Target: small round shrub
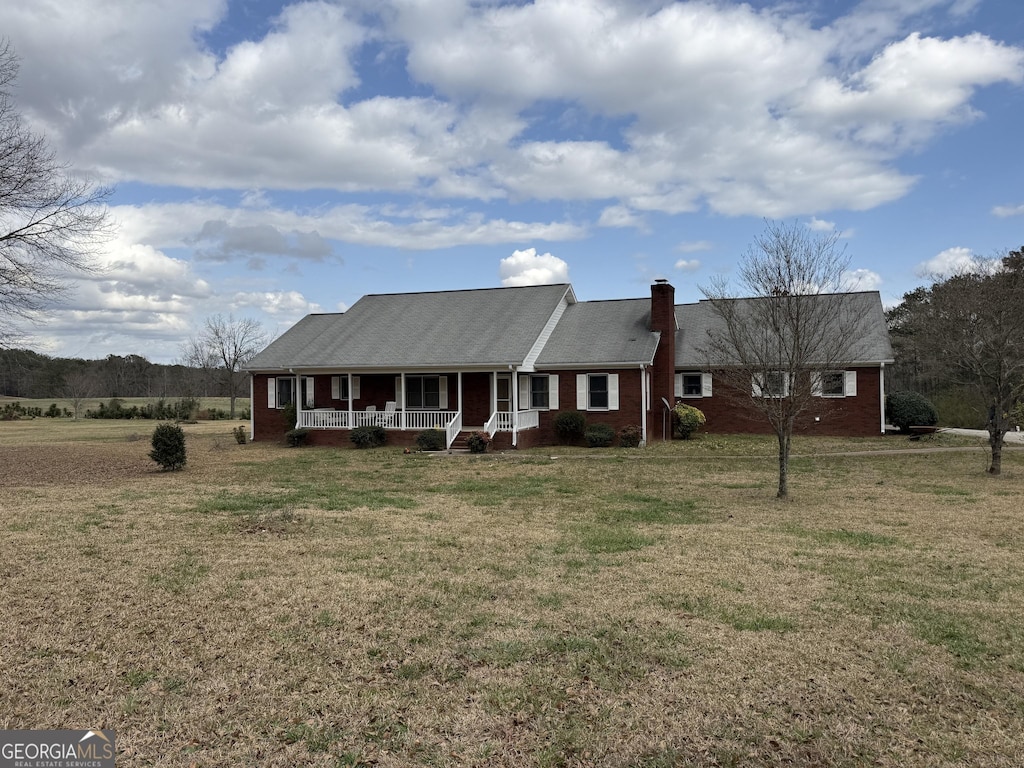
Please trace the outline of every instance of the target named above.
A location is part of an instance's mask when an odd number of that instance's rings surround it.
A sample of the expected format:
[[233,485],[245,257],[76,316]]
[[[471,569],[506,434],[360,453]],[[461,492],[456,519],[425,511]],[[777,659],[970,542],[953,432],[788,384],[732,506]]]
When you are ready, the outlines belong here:
[[357,448],[363,449],[374,448],[382,446],[386,443],[387,437],[386,431],[383,427],[377,426],[360,426],[351,431],[350,438]]
[[619,435],[619,444],[621,447],[634,448],[639,446],[642,438],[642,428],[637,425],[628,425],[621,429]]
[[290,447],[299,447],[305,445],[307,441],[309,430],[305,428],[295,428],[285,432],[285,440]]
[[702,411],[692,406],[680,402],[672,409],[673,436],[680,439],[688,439],[702,426],[706,423],[706,418]]
[[440,451],[445,448],[446,438],[444,431],[436,429],[427,429],[417,434],[416,443],[420,450],[425,451]]
[[241,445],[247,444],[248,440],[248,432],[246,427],[239,425],[232,430],[232,433],[237,443]]
[[186,450],[184,433],[180,426],[170,423],[164,423],[157,426],[152,436],[150,458],[159,464],[164,471],[180,470],[186,465]]
[[601,423],[597,423],[586,428],[584,436],[589,447],[595,448],[600,447],[609,447],[612,443],[615,437],[615,431],[611,426]]
[[904,433],[909,432],[909,426],[935,426],[938,421],[937,411],[932,403],[919,393],[907,391],[889,393],[886,397],[885,414],[888,421]]
[[491,439],[487,432],[477,431],[469,435],[467,439],[467,444],[471,453],[482,453],[486,452]]
[[579,411],[562,411],[556,417],[554,421],[554,429],[560,440],[564,443],[572,443],[584,437],[586,429],[586,417],[584,413]]

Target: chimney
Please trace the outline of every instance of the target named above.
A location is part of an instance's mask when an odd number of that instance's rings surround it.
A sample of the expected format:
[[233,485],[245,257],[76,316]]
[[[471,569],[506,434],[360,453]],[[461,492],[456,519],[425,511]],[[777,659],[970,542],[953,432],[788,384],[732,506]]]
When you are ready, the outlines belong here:
[[[664,439],[671,439],[671,420],[662,418],[664,414],[663,398],[672,406],[675,402],[675,353],[676,335],[675,288],[664,278],[655,281],[651,288],[651,302],[650,329],[661,333],[651,373],[652,378],[651,397],[651,435]],[[662,424],[664,423],[667,434],[662,434]]]

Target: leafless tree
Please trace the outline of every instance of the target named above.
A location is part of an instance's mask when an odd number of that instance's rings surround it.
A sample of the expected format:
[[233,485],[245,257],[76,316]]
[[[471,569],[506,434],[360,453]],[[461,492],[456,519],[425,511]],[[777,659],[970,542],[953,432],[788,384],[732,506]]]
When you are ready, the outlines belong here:
[[182,347],[182,357],[187,365],[211,371],[221,379],[225,391],[230,398],[230,417],[235,419],[235,402],[245,378],[241,370],[243,365],[266,346],[267,337],[260,323],[256,320],[244,318],[237,319],[232,316],[215,315],[206,319],[203,329],[198,335],[187,340]]
[[70,275],[95,270],[95,251],[108,234],[105,203],[109,191],[73,177],[66,166],[58,161],[43,137],[31,133],[15,106],[11,91],[18,72],[18,61],[8,42],[0,44],[0,317],[7,319],[0,333],[0,344],[8,344],[17,337],[11,321],[32,319],[37,312],[65,292]]
[[735,298],[724,279],[702,289],[714,313],[702,346],[707,365],[724,386],[716,387],[716,394],[734,400],[738,410],[768,421],[778,441],[778,498],[788,497],[788,472],[792,438],[798,418],[813,405],[820,407],[824,402],[815,395],[823,377],[833,375],[859,358],[866,294],[852,294],[844,291],[844,275],[849,263],[836,233],[816,234],[798,223],[784,224],[766,221],[766,227],[742,257],[738,270],[741,298]]
[[985,418],[991,452],[989,474],[1000,474],[1004,436],[1011,425],[1009,415],[1017,403],[1024,399],[1024,252],[1024,248],[995,259],[979,259],[969,268],[956,275],[936,282],[930,288],[914,291],[914,302],[909,304],[904,326],[917,345],[929,375],[980,397],[987,407]]
[[95,373],[84,365],[64,374],[62,390],[63,394],[71,403],[75,420],[80,417],[82,408],[86,400],[96,395],[97,383]]

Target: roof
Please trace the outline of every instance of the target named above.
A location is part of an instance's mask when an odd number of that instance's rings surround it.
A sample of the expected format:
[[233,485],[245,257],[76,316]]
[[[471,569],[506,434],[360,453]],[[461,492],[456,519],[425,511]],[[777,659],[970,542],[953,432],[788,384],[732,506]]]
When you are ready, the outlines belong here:
[[568,306],[537,361],[537,368],[572,367],[597,364],[652,364],[660,335],[650,330],[650,299],[629,299],[583,302]]
[[[846,363],[892,362],[894,358],[880,296],[877,291],[850,293],[809,295],[797,298],[827,303],[825,314],[839,331],[845,332],[854,327],[856,336],[849,349],[851,358]],[[675,309],[678,329],[676,337],[676,368],[699,368],[707,364],[702,349],[710,334],[724,330],[724,321],[711,300],[702,300],[695,304],[677,305]],[[772,301],[767,298],[726,299],[733,305],[739,316],[757,317],[758,303]]]
[[360,369],[418,368],[521,365],[561,302],[576,302],[569,284],[536,286],[398,294],[365,295],[343,314],[309,315],[259,353],[245,367],[250,370],[337,368]]

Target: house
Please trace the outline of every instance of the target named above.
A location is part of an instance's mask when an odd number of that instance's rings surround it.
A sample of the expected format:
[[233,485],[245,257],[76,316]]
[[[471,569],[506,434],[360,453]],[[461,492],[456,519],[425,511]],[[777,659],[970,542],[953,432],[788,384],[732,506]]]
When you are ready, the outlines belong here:
[[[640,427],[645,442],[671,438],[667,406],[683,399],[706,413],[708,431],[767,431],[767,426],[740,418],[701,355],[701,340],[716,321],[709,302],[675,305],[675,288],[661,279],[652,285],[650,298],[580,302],[569,284],[364,296],[345,313],[307,315],[246,365],[251,377],[252,439],[277,440],[294,425],[310,429],[310,443],[350,446],[349,430],[366,424],[384,427],[391,445],[413,445],[420,430],[444,429],[449,447],[466,431],[487,431],[497,449],[555,444],[554,420],[561,410],[585,411],[588,423],[604,422],[617,430],[630,425]],[[884,365],[893,359],[878,293],[853,294],[870,323],[866,353],[826,379],[819,415],[800,428],[812,434],[875,435],[884,430]],[[286,424],[282,413],[294,402],[297,422]]]

